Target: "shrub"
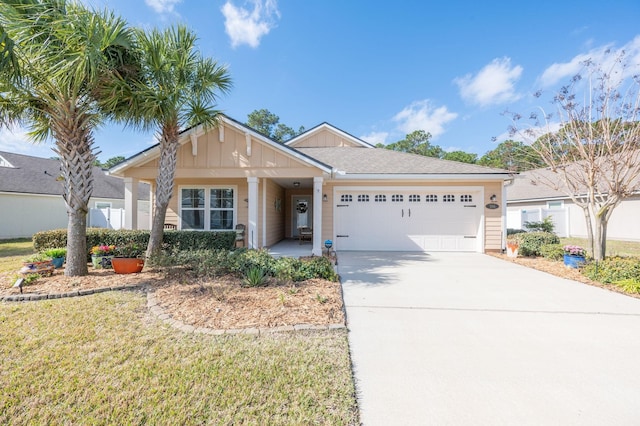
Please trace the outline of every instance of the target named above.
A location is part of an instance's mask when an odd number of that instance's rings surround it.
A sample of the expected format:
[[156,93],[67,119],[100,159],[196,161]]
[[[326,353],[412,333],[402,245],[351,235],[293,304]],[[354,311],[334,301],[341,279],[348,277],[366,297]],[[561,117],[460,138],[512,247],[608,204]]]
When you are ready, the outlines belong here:
[[540,250],[540,255],[547,259],[551,260],[556,261],[562,260],[565,252],[561,244],[548,244],[540,246]]
[[542,232],[553,233],[554,231],[555,225],[550,215],[541,221],[531,222],[527,221],[523,224],[526,229],[531,232]]
[[252,267],[246,271],[245,276],[243,280],[243,285],[249,287],[255,287],[264,286],[267,282],[267,276],[265,272],[261,268],[257,267]]
[[44,254],[52,258],[61,258],[66,256],[67,250],[66,248],[52,248],[47,250],[46,251],[45,249]]
[[640,281],[633,279],[626,279],[628,280],[624,280],[615,282],[615,285],[621,288],[625,293],[640,294]]
[[[177,250],[232,249],[235,243],[235,231],[214,232],[172,231],[164,231],[163,248],[168,251]],[[112,230],[104,228],[87,228],[87,250],[95,246],[106,245],[122,246],[130,244],[135,244],[145,248],[149,242],[150,230]],[[34,248],[38,251],[59,247],[67,247],[67,229],[58,229],[58,230],[44,231],[34,234],[33,239]]]
[[598,262],[593,262],[586,265],[582,271],[584,275],[593,280],[605,283],[614,283],[619,281],[630,280],[640,281],[640,259],[633,257],[610,257]]
[[296,282],[314,278],[320,278],[332,281],[337,281],[338,277],[333,268],[333,264],[325,257],[315,257],[308,259],[299,259],[284,257],[276,259],[271,256],[267,250],[256,250],[240,249],[235,251],[223,250],[174,251],[165,253],[149,260],[151,265],[170,268],[181,266],[191,271],[197,276],[216,276],[226,274],[234,274],[245,278],[250,270],[257,269],[261,270],[266,277],[273,277],[279,280]]
[[543,245],[552,244],[560,244],[560,238],[554,234],[543,232],[530,232],[528,233],[522,233],[517,235],[516,238],[519,244],[519,253],[523,256],[541,256],[540,249]]
[[516,235],[516,234],[525,233],[526,231],[522,229],[507,228],[507,236]]

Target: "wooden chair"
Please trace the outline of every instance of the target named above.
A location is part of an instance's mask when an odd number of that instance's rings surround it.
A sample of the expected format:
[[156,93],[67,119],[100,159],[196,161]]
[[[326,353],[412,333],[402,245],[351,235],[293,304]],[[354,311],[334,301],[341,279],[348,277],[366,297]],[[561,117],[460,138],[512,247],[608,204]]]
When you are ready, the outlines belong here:
[[299,243],[301,244],[305,241],[313,242],[313,230],[309,227],[301,227],[299,228],[298,229],[298,233]]
[[238,242],[241,242],[243,247],[245,247],[245,234],[246,226],[243,224],[237,224],[235,228],[236,233],[235,246],[237,247]]

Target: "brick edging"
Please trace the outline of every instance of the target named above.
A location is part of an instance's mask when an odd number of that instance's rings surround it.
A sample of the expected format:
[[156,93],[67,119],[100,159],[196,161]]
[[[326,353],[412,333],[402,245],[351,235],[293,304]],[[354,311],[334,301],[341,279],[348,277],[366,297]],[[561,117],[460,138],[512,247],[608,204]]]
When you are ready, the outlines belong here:
[[0,302],[14,302],[33,301],[57,299],[64,298],[77,297],[100,293],[110,291],[114,291],[138,289],[144,288],[146,284],[137,284],[133,285],[126,285],[79,290],[71,292],[47,294],[23,294],[4,296],[0,296]]
[[151,290],[147,292],[147,307],[151,313],[160,320],[174,328],[186,333],[217,335],[235,335],[239,334],[256,335],[270,334],[280,332],[297,332],[309,330],[327,330],[346,329],[346,325],[342,324],[317,325],[303,324],[265,328],[249,328],[227,329],[214,329],[206,327],[195,327],[178,320],[172,318],[158,303],[154,292]]

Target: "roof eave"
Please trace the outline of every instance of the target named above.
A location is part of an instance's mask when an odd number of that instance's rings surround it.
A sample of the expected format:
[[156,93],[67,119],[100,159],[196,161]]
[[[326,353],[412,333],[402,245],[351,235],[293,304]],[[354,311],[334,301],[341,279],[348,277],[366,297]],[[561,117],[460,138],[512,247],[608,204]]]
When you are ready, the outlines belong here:
[[460,181],[467,181],[472,180],[476,181],[491,180],[501,180],[503,181],[511,179],[510,174],[490,173],[492,174],[464,173],[457,174],[423,173],[391,174],[377,173],[347,173],[337,172],[334,179],[341,180],[426,180],[443,181],[447,180]]

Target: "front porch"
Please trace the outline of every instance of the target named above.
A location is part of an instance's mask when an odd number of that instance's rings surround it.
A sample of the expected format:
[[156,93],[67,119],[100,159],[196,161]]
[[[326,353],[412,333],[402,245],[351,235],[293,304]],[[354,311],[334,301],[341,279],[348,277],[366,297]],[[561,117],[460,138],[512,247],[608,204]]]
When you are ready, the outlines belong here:
[[300,242],[296,239],[285,239],[267,248],[269,252],[273,257],[279,258],[280,257],[291,257],[295,258],[311,256],[313,247],[309,242],[300,244]]

